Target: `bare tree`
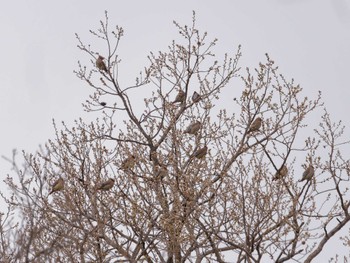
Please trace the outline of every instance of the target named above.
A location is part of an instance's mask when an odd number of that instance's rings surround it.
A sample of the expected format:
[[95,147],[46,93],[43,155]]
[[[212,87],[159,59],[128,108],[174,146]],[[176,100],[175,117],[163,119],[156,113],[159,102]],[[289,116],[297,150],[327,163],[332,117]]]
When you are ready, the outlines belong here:
[[[279,73],[269,56],[254,69],[241,70],[238,65],[241,54],[240,48],[232,55],[226,54],[220,63],[215,57],[214,51],[217,40],[209,41],[206,33],[200,33],[196,27],[195,13],[190,27],[174,23],[182,39],[172,42],[165,52],[149,53],[149,63],[131,86],[120,85],[118,45],[123,35],[123,29],[117,26],[110,33],[107,14],[98,30],[90,33],[106,43],[107,52],[94,51],[77,36],[78,46],[90,60],[85,67],[80,61],[76,75],[93,89],[93,93],[83,106],[89,112],[99,112],[100,118],[90,124],[78,119],[73,127],[68,127],[63,123],[61,129],[54,123],[56,136],[35,154],[24,154],[25,166],[19,167],[14,156],[9,159],[19,180],[9,177],[5,180],[12,194],[9,198],[3,197],[8,205],[8,212],[1,215],[0,233],[1,241],[0,256],[8,262],[270,262],[312,262],[333,236],[350,221],[348,184],[350,169],[350,162],[341,155],[341,148],[350,143],[343,139],[344,128],[341,123],[333,123],[325,110],[318,130],[304,134],[308,114],[321,108],[320,94],[313,100],[302,97],[302,88]],[[143,111],[137,102],[138,93],[141,89],[153,91],[150,98],[145,98]],[[230,104],[222,102],[228,95],[233,96]],[[344,244],[350,240],[344,237]]]

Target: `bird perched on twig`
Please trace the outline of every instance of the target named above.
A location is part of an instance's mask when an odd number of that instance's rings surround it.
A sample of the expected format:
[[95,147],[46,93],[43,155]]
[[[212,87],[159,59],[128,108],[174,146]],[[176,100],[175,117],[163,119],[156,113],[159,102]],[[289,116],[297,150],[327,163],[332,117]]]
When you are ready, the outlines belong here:
[[123,161],[121,165],[121,169],[124,170],[132,169],[134,166],[136,161],[136,157],[133,155],[130,156]]
[[197,133],[201,127],[201,122],[197,121],[192,123],[184,130],[184,133],[194,134],[193,135]]
[[103,60],[106,59],[103,56],[99,55],[96,61],[96,66],[99,70],[103,71],[108,72],[106,65]]
[[175,103],[180,102],[182,103],[185,99],[185,97],[186,95],[184,91],[180,89],[174,101],[172,102]]
[[154,164],[159,165],[160,163],[158,158],[158,154],[157,154],[156,150],[152,149],[151,148],[149,156],[149,160],[154,162]]
[[314,175],[315,169],[314,171],[314,167],[310,164],[303,173],[302,177],[303,178],[298,181],[300,182],[305,180],[310,181]]
[[107,191],[111,189],[114,185],[115,181],[113,178],[110,178],[106,181],[101,183],[97,188],[97,190]]
[[248,133],[254,132],[259,130],[262,124],[262,119],[259,117],[255,119],[252,123],[248,131]]
[[192,101],[195,103],[199,102],[201,99],[201,98],[200,94],[195,91],[194,92],[192,96]]
[[60,178],[56,180],[53,184],[50,192],[49,195],[55,192],[60,191],[64,189],[64,182],[63,178],[60,177]]
[[273,181],[280,179],[286,176],[288,172],[288,170],[286,166],[284,164],[276,173],[273,179]]
[[202,148],[201,148],[194,152],[193,156],[199,159],[203,158],[207,153],[208,149],[206,145]]

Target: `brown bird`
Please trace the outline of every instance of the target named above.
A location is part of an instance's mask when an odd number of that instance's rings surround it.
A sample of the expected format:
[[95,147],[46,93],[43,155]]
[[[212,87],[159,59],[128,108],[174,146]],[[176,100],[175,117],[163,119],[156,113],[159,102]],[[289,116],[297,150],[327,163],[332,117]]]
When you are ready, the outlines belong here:
[[60,177],[60,178],[55,181],[52,186],[51,191],[49,194],[49,195],[55,192],[60,191],[64,189],[64,182],[63,178]]
[[106,59],[103,56],[99,55],[96,61],[96,66],[99,70],[103,71],[108,72],[106,65],[103,60]]
[[288,172],[288,170],[286,166],[284,164],[276,173],[273,179],[273,181],[280,179],[286,176]]
[[303,181],[305,180],[310,181],[314,175],[315,171],[313,166],[310,164],[303,173],[301,181],[300,179],[299,182]]
[[197,150],[193,155],[195,157],[199,159],[203,158],[207,153],[208,148],[206,147],[208,146],[204,146],[204,147]]
[[193,135],[197,133],[201,127],[201,122],[197,121],[192,123],[184,130],[184,133],[194,134]]
[[136,160],[135,161],[136,157],[133,155],[130,156],[123,161],[121,165],[121,169],[124,170],[132,169],[134,167]]
[[159,164],[159,161],[157,152],[155,150],[151,149],[150,152],[149,156],[149,160],[152,161],[157,165]]
[[200,94],[195,91],[194,92],[192,96],[192,101],[195,103],[199,102],[201,99],[201,98]]
[[97,190],[107,191],[109,190],[114,186],[115,180],[111,178],[110,178],[106,181],[101,183],[97,188]]
[[262,119],[259,117],[255,119],[251,125],[248,131],[248,133],[254,132],[259,130],[262,124]]
[[186,95],[184,91],[180,89],[174,101],[173,102],[173,103],[180,102],[182,103],[185,99],[185,95]]

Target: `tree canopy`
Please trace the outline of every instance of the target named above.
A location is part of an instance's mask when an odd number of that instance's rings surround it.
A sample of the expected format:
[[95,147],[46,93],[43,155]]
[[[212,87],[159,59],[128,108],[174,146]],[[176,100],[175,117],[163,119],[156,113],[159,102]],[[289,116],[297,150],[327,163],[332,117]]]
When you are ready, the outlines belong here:
[[[120,70],[122,63],[119,47],[124,32],[122,27],[116,26],[111,31],[107,14],[96,31],[90,31],[93,37],[105,41],[105,50],[94,50],[77,35],[78,47],[88,59],[87,63],[79,62],[75,74],[93,90],[83,107],[86,111],[98,113],[100,117],[90,123],[79,118],[72,127],[54,124],[56,135],[34,154],[24,153],[25,163],[19,166],[15,153],[10,159],[15,176],[9,175],[5,181],[10,190],[10,196],[2,194],[8,210],[1,214],[0,235],[1,239],[0,256],[6,262],[251,262],[314,262],[325,246],[350,220],[348,184],[350,171],[350,161],[342,156],[342,148],[348,145],[341,122],[333,122],[321,102],[321,94],[316,94],[315,99],[304,98],[301,86],[283,75],[269,56],[255,68],[240,69],[241,47],[220,59],[215,56],[216,39],[210,40],[206,33],[197,30],[195,14],[190,25],[174,24],[178,32],[178,39],[171,42],[167,50],[149,54],[148,63],[131,85],[120,85]],[[313,130],[306,128],[310,114],[324,109],[319,126]],[[142,105],[137,100],[144,89],[151,92]],[[343,242],[347,247],[350,242],[345,234]]]

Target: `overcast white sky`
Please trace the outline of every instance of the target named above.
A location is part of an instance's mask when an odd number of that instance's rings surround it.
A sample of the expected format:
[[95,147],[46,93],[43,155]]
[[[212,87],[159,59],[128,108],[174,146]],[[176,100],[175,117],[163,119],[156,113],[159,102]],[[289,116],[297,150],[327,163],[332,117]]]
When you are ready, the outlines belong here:
[[[35,151],[38,145],[53,137],[52,118],[69,123],[79,117],[88,117],[81,106],[91,90],[72,73],[77,66],[77,60],[84,58],[84,54],[77,49],[74,33],[79,33],[83,39],[97,47],[103,46],[88,34],[88,30],[97,28],[100,20],[104,18],[104,10],[109,11],[110,23],[124,26],[125,36],[120,47],[119,54],[123,60],[122,69],[126,73],[123,78],[133,82],[139,70],[143,68],[149,51],[164,50],[173,38],[178,38],[177,32],[171,21],[176,20],[183,24],[191,24],[192,9],[196,11],[199,28],[208,32],[210,38],[219,38],[218,49],[222,52],[236,51],[238,44],[242,44],[243,55],[241,66],[256,66],[258,62],[265,59],[264,54],[269,53],[286,77],[295,79],[304,89],[308,97],[316,96],[318,89],[322,91],[324,100],[333,117],[344,120],[345,124],[350,125],[348,114],[350,109],[348,101],[350,96],[349,78],[350,74],[350,0],[227,0],[223,1],[201,0],[185,0],[167,1],[163,0],[129,1],[106,0],[102,1],[73,0],[47,1],[39,0],[35,1],[20,0],[2,2],[0,12],[0,26],[1,38],[0,45],[3,61],[0,65],[0,123],[0,155],[10,155],[13,148]],[[0,177],[4,178],[9,169],[8,165],[2,159]]]
[[254,66],[263,59],[267,51],[286,76],[295,79],[311,97],[320,89],[331,113],[349,123],[346,115],[350,107],[347,103],[350,93],[349,81],[350,41],[350,0],[280,0],[212,1],[207,0],[149,1],[23,1],[4,2],[0,11],[1,48],[3,61],[0,65],[0,119],[2,126],[0,133],[0,154],[8,154],[12,148],[35,150],[37,145],[53,135],[51,119],[70,121],[78,117],[87,115],[80,106],[91,90],[74,76],[73,72],[79,59],[83,59],[84,55],[76,48],[75,32],[81,34],[84,39],[97,47],[102,44],[88,35],[88,30],[99,27],[99,21],[104,15],[104,10],[108,10],[111,23],[123,26],[126,32],[119,53],[124,62],[124,70],[128,72],[130,83],[144,65],[149,51],[164,50],[171,40],[177,37],[177,31],[171,23],[174,19],[182,23],[191,23],[191,11],[196,9],[199,28],[207,31],[212,38],[219,37],[218,49],[229,52],[234,51],[238,44],[242,44],[243,50],[242,66]]

